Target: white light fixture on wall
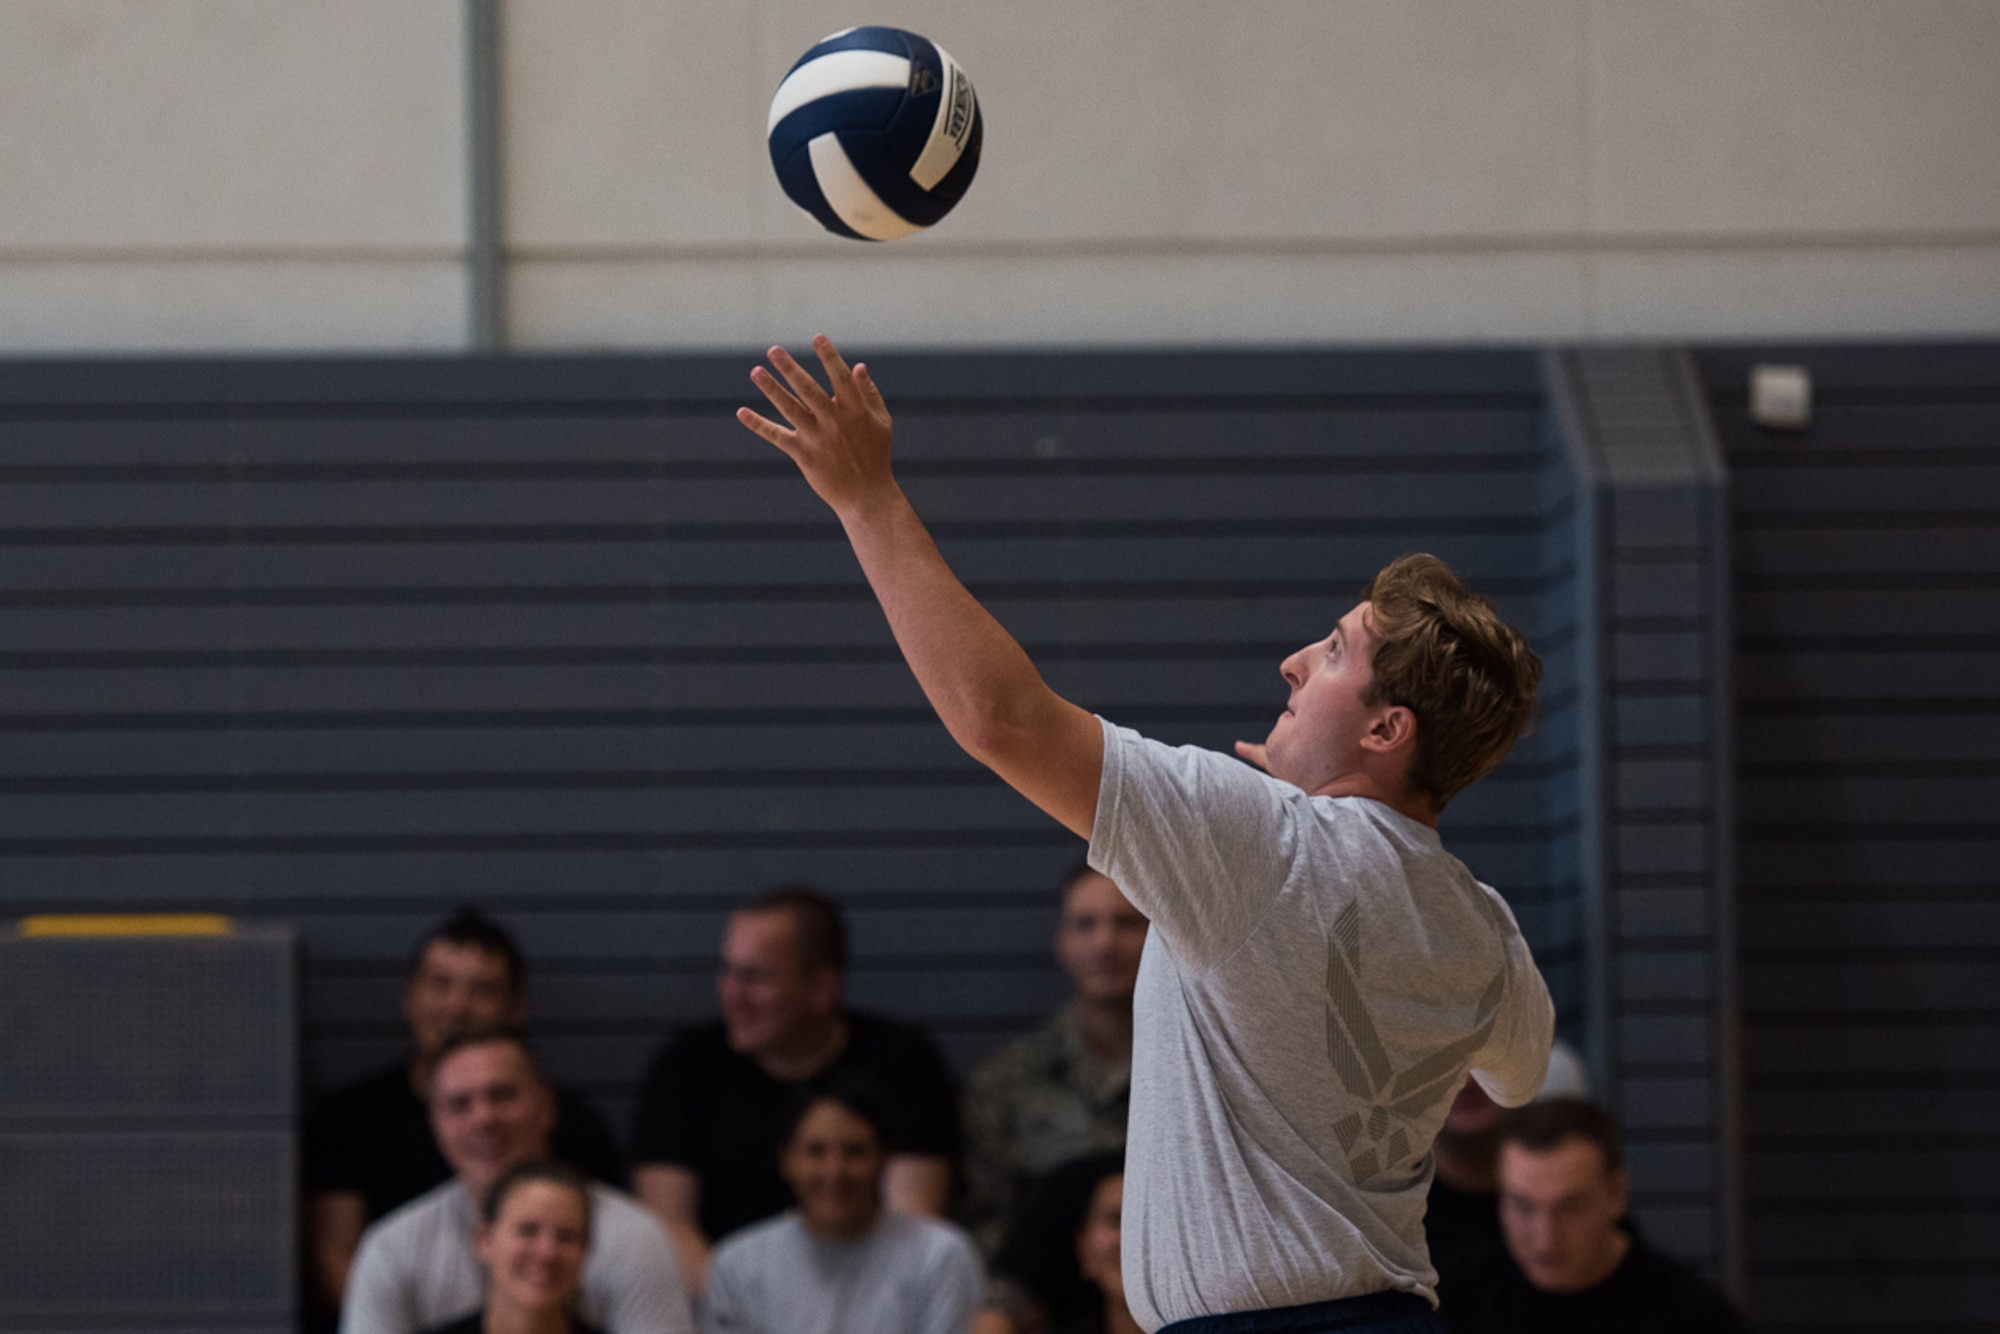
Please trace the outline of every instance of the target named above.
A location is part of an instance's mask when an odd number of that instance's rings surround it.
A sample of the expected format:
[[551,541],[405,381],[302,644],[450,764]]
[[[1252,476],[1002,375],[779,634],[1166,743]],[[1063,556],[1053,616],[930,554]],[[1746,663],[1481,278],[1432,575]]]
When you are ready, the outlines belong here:
[[1795,365],[1760,364],[1752,368],[1750,379],[1750,416],[1759,426],[1776,430],[1804,430],[1810,426],[1812,414],[1812,382],[1806,367]]

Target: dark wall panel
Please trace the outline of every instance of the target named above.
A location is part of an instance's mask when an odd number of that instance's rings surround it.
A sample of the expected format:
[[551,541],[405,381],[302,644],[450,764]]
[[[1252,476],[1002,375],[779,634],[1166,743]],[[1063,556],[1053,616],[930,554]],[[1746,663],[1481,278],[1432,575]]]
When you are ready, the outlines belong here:
[[[305,945],[307,1061],[316,1083],[339,1081],[398,1053],[395,978],[414,933],[456,903],[483,902],[522,934],[535,970],[534,1011],[553,1068],[621,1116],[646,1056],[672,1026],[709,1013],[711,954],[730,903],[778,878],[823,882],[855,914],[857,1002],[932,1022],[961,1066],[1033,1021],[1063,990],[1047,953],[1050,885],[1082,846],[963,758],[927,714],[834,523],[785,462],[730,419],[748,389],[744,358],[18,363],[0,386],[0,914],[55,908],[199,908],[297,922]],[[1220,746],[1265,731],[1284,696],[1277,661],[1329,627],[1380,563],[1404,550],[1434,549],[1555,646],[1544,731],[1452,811],[1446,836],[1475,871],[1510,895],[1573,1023],[1579,1014],[1573,874],[1547,842],[1572,816],[1547,781],[1571,762],[1560,572],[1548,564],[1551,470],[1541,386],[1526,353],[874,356],[897,413],[900,470],[948,556],[1067,693],[1162,738]]]
[[[2000,348],[1742,348],[1704,352],[1699,360],[1732,469],[1736,507],[1742,933],[1752,1281],[1764,1328],[1996,1328],[1993,1256],[2000,1253],[2000,1186],[1993,1090],[2000,1086],[2000,780]],[[1764,432],[1748,420],[1745,389],[1752,364],[1803,364],[1815,380],[1815,420],[1804,433]]]

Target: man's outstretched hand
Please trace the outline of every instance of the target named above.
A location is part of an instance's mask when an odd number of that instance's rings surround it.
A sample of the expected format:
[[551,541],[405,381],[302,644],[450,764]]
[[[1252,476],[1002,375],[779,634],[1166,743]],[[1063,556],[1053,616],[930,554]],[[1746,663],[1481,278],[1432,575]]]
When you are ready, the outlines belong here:
[[831,395],[782,347],[771,347],[768,357],[777,374],[760,366],[753,369],[750,378],[790,427],[776,423],[747,408],[738,409],[737,418],[747,428],[779,448],[797,464],[812,489],[837,512],[844,513],[877,497],[896,494],[890,466],[892,427],[890,414],[864,363],[850,368],[830,340],[823,335],[814,338],[814,347],[831,386]]
[[1268,758],[1265,744],[1239,740],[1234,743],[1234,751],[1238,757],[1260,769],[1269,772]]

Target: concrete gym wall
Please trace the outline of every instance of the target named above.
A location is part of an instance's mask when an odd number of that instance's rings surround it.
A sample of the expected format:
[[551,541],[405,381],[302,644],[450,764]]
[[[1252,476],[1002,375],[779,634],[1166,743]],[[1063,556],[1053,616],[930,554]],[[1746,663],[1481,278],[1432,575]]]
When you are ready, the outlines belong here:
[[[829,326],[876,345],[1168,344],[1990,334],[2000,330],[1999,10],[1981,0],[1615,0],[1526,0],[1500,8],[1399,0],[1248,0],[1223,10],[1182,0],[980,5],[964,0],[717,4],[683,0],[501,0],[503,234],[512,341],[521,347],[736,347]],[[15,0],[0,15],[0,350],[452,348],[466,336],[466,23],[460,3],[312,2],[276,8],[237,0]],[[857,21],[904,23],[937,37],[973,71],[989,120],[986,164],[966,205],[936,234],[884,249],[821,238],[781,198],[761,152],[765,105],[786,64],[819,35]]]

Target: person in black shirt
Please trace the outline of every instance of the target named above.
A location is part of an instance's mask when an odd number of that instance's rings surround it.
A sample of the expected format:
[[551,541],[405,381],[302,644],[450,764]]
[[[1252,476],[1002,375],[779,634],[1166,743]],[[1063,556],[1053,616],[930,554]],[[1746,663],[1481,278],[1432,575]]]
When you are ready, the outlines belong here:
[[842,1007],[846,963],[846,932],[836,904],[813,889],[785,885],[758,895],[733,914],[726,928],[718,977],[719,1022],[685,1032],[663,1047],[645,1077],[634,1119],[632,1150],[635,1190],[666,1226],[676,1245],[690,1291],[701,1292],[711,1247],[726,1234],[789,1208],[794,1199],[777,1168],[785,1109],[800,1089],[818,1081],[859,1076],[891,1096],[885,1202],[901,1212],[942,1215],[949,1198],[952,1165],[961,1150],[956,1096],[943,1058],[920,1029]]
[[[474,910],[463,909],[436,925],[418,941],[411,956],[402,990],[402,1011],[412,1043],[405,1058],[324,1098],[306,1125],[303,1168],[307,1203],[307,1238],[317,1300],[330,1308],[339,1306],[355,1251],[367,1225],[453,1176],[436,1144],[427,1109],[432,1067],[448,1039],[470,1027],[500,1024],[518,1027],[526,1016],[525,963],[517,944],[502,928]],[[606,1123],[579,1094],[557,1089],[557,1121],[551,1143],[551,1155],[612,1186],[625,1184],[621,1156]]]
[[1510,1112],[1500,1123],[1498,1173],[1501,1226],[1507,1252],[1455,1285],[1439,1312],[1453,1329],[1468,1334],[1564,1334],[1614,1330],[1624,1334],[1741,1334],[1742,1323],[1725,1299],[1687,1266],[1651,1250],[1626,1218],[1628,1189],[1618,1132],[1608,1112],[1581,1100],[1557,1099]]

